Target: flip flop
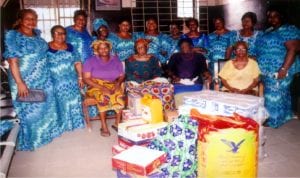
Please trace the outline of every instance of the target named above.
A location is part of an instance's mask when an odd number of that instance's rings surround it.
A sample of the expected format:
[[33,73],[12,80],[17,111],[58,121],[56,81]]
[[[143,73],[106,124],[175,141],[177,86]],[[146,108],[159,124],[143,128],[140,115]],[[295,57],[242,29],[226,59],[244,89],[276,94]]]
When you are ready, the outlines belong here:
[[110,136],[110,132],[108,131],[104,131],[104,130],[102,127],[100,130],[100,135],[104,137],[109,137]]
[[118,127],[115,125],[110,126],[117,132],[118,132]]

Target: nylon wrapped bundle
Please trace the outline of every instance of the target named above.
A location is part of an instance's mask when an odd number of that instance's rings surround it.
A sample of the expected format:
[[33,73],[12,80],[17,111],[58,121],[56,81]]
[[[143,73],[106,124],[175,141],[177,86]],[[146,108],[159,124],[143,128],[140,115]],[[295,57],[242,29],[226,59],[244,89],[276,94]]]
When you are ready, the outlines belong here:
[[193,109],[191,111],[191,117],[199,121],[198,134],[198,146],[197,150],[198,156],[198,178],[215,178],[220,177],[224,178],[229,177],[236,177],[240,178],[242,177],[253,178],[257,176],[258,140],[258,133],[259,125],[253,120],[249,118],[246,118],[236,114],[232,117],[217,116],[200,114],[197,110]]

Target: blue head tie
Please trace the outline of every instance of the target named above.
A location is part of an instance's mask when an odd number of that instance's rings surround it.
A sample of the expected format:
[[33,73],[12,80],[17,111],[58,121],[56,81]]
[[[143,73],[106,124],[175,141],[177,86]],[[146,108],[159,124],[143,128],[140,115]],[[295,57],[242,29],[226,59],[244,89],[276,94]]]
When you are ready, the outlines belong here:
[[108,29],[108,23],[102,18],[98,18],[94,20],[93,23],[93,30],[96,31],[102,26],[106,26]]

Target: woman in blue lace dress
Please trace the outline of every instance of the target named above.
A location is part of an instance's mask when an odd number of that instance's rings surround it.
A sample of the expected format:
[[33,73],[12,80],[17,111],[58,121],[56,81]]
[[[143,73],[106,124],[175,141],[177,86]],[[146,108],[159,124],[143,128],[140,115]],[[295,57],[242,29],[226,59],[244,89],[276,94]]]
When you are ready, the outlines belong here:
[[208,47],[209,53],[208,57],[209,59],[209,70],[213,72],[213,74],[217,73],[219,71],[214,71],[213,64],[219,60],[221,59],[225,59],[226,50],[229,46],[231,43],[231,41],[233,33],[227,29],[225,27],[225,22],[223,17],[216,17],[214,20],[215,31],[211,33],[208,35],[209,41],[209,49]]
[[118,33],[112,33],[110,38],[108,40],[112,42],[113,50],[115,53],[124,64],[124,62],[125,60],[134,54],[134,42],[131,32],[130,34],[131,25],[129,21],[129,20],[122,19],[118,25],[119,29]]
[[155,56],[159,60],[161,64],[165,64],[168,60],[170,56],[169,52],[171,47],[170,38],[168,35],[161,33],[158,30],[157,20],[153,18],[150,18],[146,20],[146,32],[137,32],[133,34],[134,36],[134,41],[135,41],[140,38],[152,40],[151,41],[148,51],[148,54],[151,54]]
[[93,40],[86,28],[87,20],[87,15],[85,11],[83,10],[78,10],[74,12],[74,25],[67,27],[66,26],[67,36],[67,42],[69,43],[79,52],[82,63],[85,62],[86,59],[93,55],[93,52],[91,46]]
[[171,22],[169,27],[170,33],[171,42],[172,48],[171,46],[169,54],[172,56],[172,54],[176,53],[180,51],[180,46],[179,48],[178,43],[182,34],[180,26],[180,24],[176,22]]
[[[53,85],[47,65],[46,54],[48,46],[45,40],[40,37],[40,31],[36,29],[37,21],[37,16],[36,12],[30,9],[24,9],[19,12],[17,22],[14,29],[9,31],[5,35],[5,47],[4,58],[8,60],[10,69],[9,76],[9,82],[15,111],[20,119],[21,128],[18,137],[18,141],[17,150],[31,151],[52,141],[56,137],[60,136],[63,131],[57,114],[57,108],[53,91]],[[29,92],[29,89],[42,89],[47,96],[45,101],[38,103],[20,102],[16,101],[17,95],[22,96],[27,96]]]
[[249,57],[256,59],[256,48],[255,43],[258,38],[262,35],[262,32],[254,29],[255,26],[257,22],[257,17],[255,13],[251,12],[246,12],[242,17],[241,19],[242,23],[242,29],[234,32],[233,38],[232,38],[230,46],[227,48],[226,55],[226,59],[233,57],[234,53],[233,54],[234,48],[234,46],[237,41],[245,41],[248,45],[248,53]]
[[182,39],[189,38],[192,40],[193,44],[193,51],[205,55],[207,54],[208,46],[208,39],[207,35],[198,31],[198,20],[194,18],[189,18],[187,22],[187,26],[189,30],[189,32],[185,34],[181,35],[181,37]]
[[290,85],[294,74],[300,71],[299,59],[299,55],[295,55],[300,51],[300,30],[293,25],[285,24],[282,18],[282,15],[279,10],[270,10],[268,13],[268,21],[271,27],[266,30],[261,38],[257,41],[256,45],[260,47],[257,50],[257,60],[261,71],[263,75],[262,80],[264,84],[264,91],[265,105],[270,115],[269,119],[267,121],[267,125],[274,128],[278,128],[292,118],[292,113],[290,89]]
[[66,32],[65,28],[59,25],[57,25],[51,28],[51,33],[53,41],[49,42],[49,48],[47,53],[47,57],[51,75],[54,83],[55,99],[56,97],[58,108],[58,113],[61,119],[62,124],[64,130],[69,131],[73,130],[77,128],[83,128],[84,126],[81,97],[79,88],[83,87],[82,72],[82,66],[79,54],[73,47],[72,45],[66,42]]

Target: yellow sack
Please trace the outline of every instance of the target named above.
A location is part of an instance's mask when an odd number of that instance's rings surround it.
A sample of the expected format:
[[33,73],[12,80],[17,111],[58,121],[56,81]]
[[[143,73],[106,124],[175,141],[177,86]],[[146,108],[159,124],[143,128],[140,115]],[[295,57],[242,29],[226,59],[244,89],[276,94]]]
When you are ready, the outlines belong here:
[[235,114],[234,117],[213,116],[209,115],[201,115],[197,110],[191,110],[191,117],[199,121],[198,144],[197,153],[198,151],[198,178],[234,178],[232,177],[240,178],[253,178],[257,177],[257,165],[258,143],[258,131],[259,125],[254,120],[240,116]]

